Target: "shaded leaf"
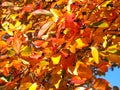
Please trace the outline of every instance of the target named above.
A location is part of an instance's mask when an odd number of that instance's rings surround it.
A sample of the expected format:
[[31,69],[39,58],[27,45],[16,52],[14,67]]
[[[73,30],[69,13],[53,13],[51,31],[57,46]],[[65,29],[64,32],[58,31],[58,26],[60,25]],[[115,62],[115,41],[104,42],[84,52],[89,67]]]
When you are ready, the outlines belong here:
[[95,80],[93,88],[94,87],[95,89],[102,90],[111,90],[110,87],[110,86],[109,82],[104,79],[100,78],[99,78]]
[[[78,61],[76,64],[75,70],[77,68],[76,72],[77,71],[78,72],[78,76],[83,79],[86,80],[91,78],[92,76],[92,72],[90,68],[85,64],[82,62]],[[89,74],[88,75],[88,73],[89,73]]]
[[120,56],[116,54],[109,54],[108,56],[108,60],[117,64],[120,65]]
[[90,27],[94,27],[105,28],[109,27],[108,23],[106,22],[94,22],[96,23],[92,23],[90,26]]

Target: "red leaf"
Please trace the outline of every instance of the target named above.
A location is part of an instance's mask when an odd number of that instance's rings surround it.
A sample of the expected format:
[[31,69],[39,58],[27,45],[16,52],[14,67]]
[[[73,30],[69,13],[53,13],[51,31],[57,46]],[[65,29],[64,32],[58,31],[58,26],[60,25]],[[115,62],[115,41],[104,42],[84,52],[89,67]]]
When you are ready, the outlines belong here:
[[38,48],[42,46],[41,45],[45,42],[41,40],[37,40],[32,43]]
[[75,60],[75,55],[74,54],[67,57],[64,57],[64,55],[61,59],[61,64],[64,69],[67,70],[68,67],[72,66]]
[[33,59],[37,60],[38,59],[42,56],[41,55],[35,54],[33,55],[31,55],[30,58]]
[[33,6],[33,4],[29,4],[22,9],[26,11],[26,12],[30,12],[32,10]]
[[6,84],[7,82],[4,80],[0,78],[0,86],[2,86]]
[[20,53],[21,48],[22,44],[22,42],[19,36],[19,35],[16,34],[13,39],[13,47],[17,54]]

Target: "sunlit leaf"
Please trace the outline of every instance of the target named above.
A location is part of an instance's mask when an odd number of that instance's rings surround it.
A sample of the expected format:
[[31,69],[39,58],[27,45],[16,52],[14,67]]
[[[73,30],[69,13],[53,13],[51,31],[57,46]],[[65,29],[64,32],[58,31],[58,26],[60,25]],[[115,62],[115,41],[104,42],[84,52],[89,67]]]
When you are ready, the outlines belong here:
[[58,89],[61,81],[61,78],[55,85],[56,89]]
[[24,56],[30,56],[31,54],[32,49],[29,47],[25,47],[25,48],[21,50],[21,55]]
[[52,16],[53,14],[51,12],[44,9],[39,9],[32,12],[33,15],[39,15],[40,14]]
[[83,80],[78,76],[73,76],[70,83],[73,84],[81,84],[85,83],[85,80]]
[[27,82],[26,83],[22,83],[19,88],[19,90],[25,90],[29,88],[32,84],[33,83]]
[[95,63],[98,64],[99,62],[99,53],[96,47],[91,47],[91,53],[93,57]]
[[76,39],[76,45],[77,43],[76,48],[81,49],[86,46],[88,45],[84,43],[81,38],[77,38],[79,39]]
[[1,77],[0,80],[0,86],[3,85],[5,85],[8,81],[3,77]]
[[62,16],[62,14],[60,10],[54,9],[50,9],[51,13],[54,15],[55,19],[54,21],[57,21],[58,19],[58,17]]
[[69,0],[68,3],[67,7],[67,11],[69,11],[70,13],[71,7],[72,2],[73,4],[73,0]]
[[84,87],[77,87],[73,90],[86,90],[86,88]]
[[59,64],[61,57],[61,55],[57,55],[59,56],[52,56],[51,59],[54,65],[55,64]]
[[38,33],[38,34],[39,39],[50,27],[53,23],[53,21],[49,21],[51,22],[48,22],[42,26]]
[[6,21],[2,24],[2,26],[8,34],[12,36],[13,34],[13,29],[12,31],[9,27],[10,23]]
[[1,6],[13,6],[15,5],[11,2],[5,1],[7,2],[3,2]]
[[38,83],[33,83],[29,88],[29,90],[36,90],[38,85],[36,84]]
[[8,46],[6,45],[8,44],[4,41],[0,41],[0,48]]

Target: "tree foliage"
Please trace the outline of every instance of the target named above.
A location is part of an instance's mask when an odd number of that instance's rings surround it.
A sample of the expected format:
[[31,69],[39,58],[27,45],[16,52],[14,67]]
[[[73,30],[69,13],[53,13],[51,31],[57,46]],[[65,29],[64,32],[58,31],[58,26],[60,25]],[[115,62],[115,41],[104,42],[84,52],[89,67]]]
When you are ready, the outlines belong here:
[[120,65],[120,0],[0,0],[0,61],[0,84],[2,89],[9,90],[70,90],[112,90],[109,82],[102,78],[97,78],[97,76],[105,75],[109,68],[113,68]]

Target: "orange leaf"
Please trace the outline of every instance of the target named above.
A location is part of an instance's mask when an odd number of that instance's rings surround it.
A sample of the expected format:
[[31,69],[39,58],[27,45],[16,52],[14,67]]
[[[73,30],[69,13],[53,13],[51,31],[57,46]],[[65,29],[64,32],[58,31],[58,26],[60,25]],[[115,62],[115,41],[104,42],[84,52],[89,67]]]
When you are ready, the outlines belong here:
[[[80,78],[86,79],[90,79],[92,76],[92,72],[88,66],[82,62],[78,61],[76,64],[75,69],[73,73],[73,74],[77,75],[77,73],[79,77],[80,75]],[[89,73],[89,74],[88,75],[88,73]]]
[[20,40],[20,36],[19,38],[17,34],[14,36],[13,43],[13,47],[17,54],[19,54],[21,49],[22,43],[21,38]]
[[76,84],[81,84],[85,83],[85,80],[82,80],[79,76],[76,76],[72,77],[72,78],[70,83],[73,84],[73,83]]

